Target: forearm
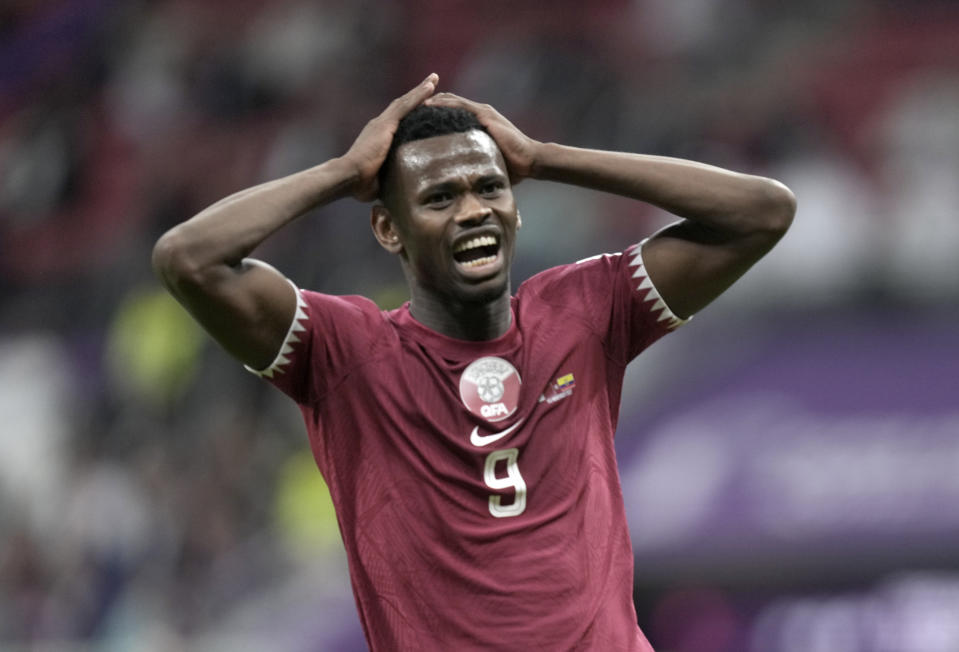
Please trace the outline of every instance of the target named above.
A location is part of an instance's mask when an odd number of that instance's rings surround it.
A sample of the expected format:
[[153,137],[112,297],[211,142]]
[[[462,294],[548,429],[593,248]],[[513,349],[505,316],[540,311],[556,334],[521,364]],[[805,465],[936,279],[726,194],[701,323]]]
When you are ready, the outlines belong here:
[[377,174],[387,154],[400,119],[432,93],[439,78],[434,74],[393,102],[378,116],[369,121],[344,155],[298,173],[241,191],[219,201],[185,222],[171,229],[158,240],[153,251],[153,266],[169,290],[222,346],[245,363],[259,369],[269,365],[284,342],[297,309],[297,296],[282,273],[263,263],[243,263],[254,249],[276,231],[310,210],[349,195],[364,202],[377,197]]
[[321,165],[240,191],[221,200],[168,231],[158,242],[154,251],[154,264],[166,281],[179,274],[200,274],[216,268],[235,268],[254,249],[274,232],[309,210],[348,195],[356,177],[354,168],[342,159],[332,159]]
[[766,229],[784,230],[794,210],[794,198],[786,187],[771,179],[733,172],[701,163],[666,157],[583,149],[548,143],[539,147],[531,177],[577,185],[629,197],[646,202],[715,230],[732,233],[745,233]]

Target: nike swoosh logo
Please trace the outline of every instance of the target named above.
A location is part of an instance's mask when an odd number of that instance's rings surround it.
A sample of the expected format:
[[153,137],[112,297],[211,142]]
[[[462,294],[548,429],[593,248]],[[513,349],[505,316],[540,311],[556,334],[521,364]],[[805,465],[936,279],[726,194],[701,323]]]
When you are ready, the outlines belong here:
[[502,431],[484,436],[479,434],[478,426],[474,427],[470,436],[470,442],[475,446],[482,447],[492,443],[508,435],[520,425],[523,423],[524,419],[520,419],[517,423]]

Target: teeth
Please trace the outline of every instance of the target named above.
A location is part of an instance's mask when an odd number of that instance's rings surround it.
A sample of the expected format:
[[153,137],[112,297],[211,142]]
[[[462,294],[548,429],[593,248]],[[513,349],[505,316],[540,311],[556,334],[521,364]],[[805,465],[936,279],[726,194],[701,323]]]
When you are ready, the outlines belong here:
[[496,239],[491,236],[481,236],[461,243],[454,248],[454,253],[457,253],[479,247],[496,245]]
[[465,267],[469,268],[489,264],[496,260],[496,256],[489,256],[462,263],[459,264]]

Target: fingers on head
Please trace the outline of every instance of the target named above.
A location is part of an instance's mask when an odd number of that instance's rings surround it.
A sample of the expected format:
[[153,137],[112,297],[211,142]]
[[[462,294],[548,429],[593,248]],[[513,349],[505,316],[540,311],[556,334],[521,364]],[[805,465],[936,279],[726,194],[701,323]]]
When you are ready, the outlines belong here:
[[440,93],[430,97],[427,102],[428,104],[435,105],[440,105],[450,107],[462,107],[466,105],[463,99],[450,93]]
[[388,111],[400,112],[404,115],[428,98],[433,95],[438,77],[434,72],[424,81],[403,95],[393,100],[388,107]]

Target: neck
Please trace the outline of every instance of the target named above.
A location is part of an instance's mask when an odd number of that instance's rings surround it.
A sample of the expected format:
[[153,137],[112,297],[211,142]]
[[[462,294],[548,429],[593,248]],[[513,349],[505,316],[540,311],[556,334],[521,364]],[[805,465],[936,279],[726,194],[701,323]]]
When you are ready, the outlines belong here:
[[410,304],[410,312],[417,321],[435,331],[452,338],[470,341],[486,341],[498,338],[508,331],[511,321],[510,296],[508,287],[502,294],[490,300],[474,302],[465,302],[437,296],[418,288],[413,288]]

